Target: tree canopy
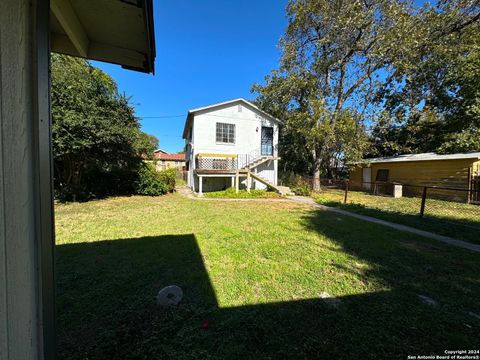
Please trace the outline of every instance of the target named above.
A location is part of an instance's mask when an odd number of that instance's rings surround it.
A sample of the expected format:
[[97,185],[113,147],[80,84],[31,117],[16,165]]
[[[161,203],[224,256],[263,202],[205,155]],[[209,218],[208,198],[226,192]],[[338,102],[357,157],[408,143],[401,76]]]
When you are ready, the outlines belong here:
[[415,46],[402,56],[395,57],[393,64],[394,68],[377,97],[384,105],[386,111],[374,131],[376,152],[383,155],[414,152],[433,151],[441,153],[450,153],[480,150],[480,23],[480,3],[476,1],[444,1],[438,2],[435,7],[423,6],[412,20],[412,26],[415,30],[411,36],[415,39]]
[[440,0],[433,6],[427,3],[419,8],[412,1],[390,0],[290,0],[287,7],[288,26],[280,42],[281,56],[279,67],[266,77],[264,85],[255,84],[252,90],[258,94],[256,101],[261,107],[286,121],[282,134],[284,146],[282,150],[283,168],[299,173],[311,172],[318,188],[320,175],[330,176],[339,165],[360,159],[364,155],[386,155],[410,152],[432,151],[445,152],[479,150],[479,33],[478,23],[480,6],[478,0]]
[[140,131],[139,121],[134,114],[134,110],[126,96],[119,94],[115,81],[99,69],[92,66],[85,60],[52,53],[51,63],[52,85],[51,97],[53,126],[52,130],[53,144],[55,190],[57,198],[64,200],[79,200],[108,195],[133,192],[133,186],[141,161],[141,154],[152,154],[155,146],[150,136]]
[[378,72],[389,63],[389,50],[392,43],[402,38],[407,31],[405,17],[409,10],[404,3],[387,0],[366,1],[290,0],[287,9],[289,23],[285,34],[280,43],[282,54],[279,68],[266,77],[266,85],[255,85],[253,90],[259,93],[257,100],[261,106],[286,120],[285,136],[296,149],[296,153],[287,152],[291,147],[285,148],[282,154],[286,160],[297,157],[310,164],[308,168],[314,177],[317,190],[321,173],[330,172],[340,156],[343,163],[360,158],[365,150],[367,139],[365,132],[364,115],[370,104],[366,99],[372,99],[378,86]]

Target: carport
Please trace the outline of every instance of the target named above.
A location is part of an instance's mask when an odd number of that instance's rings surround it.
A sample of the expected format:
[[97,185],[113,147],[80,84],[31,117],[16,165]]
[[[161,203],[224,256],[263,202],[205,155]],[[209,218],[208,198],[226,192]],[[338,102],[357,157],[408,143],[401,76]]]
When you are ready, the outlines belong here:
[[49,97],[49,59],[51,51],[118,64],[125,68],[150,73],[154,71],[155,49],[152,0],[1,0],[0,5],[0,253],[0,360],[49,359],[55,358],[54,245],[51,129]]

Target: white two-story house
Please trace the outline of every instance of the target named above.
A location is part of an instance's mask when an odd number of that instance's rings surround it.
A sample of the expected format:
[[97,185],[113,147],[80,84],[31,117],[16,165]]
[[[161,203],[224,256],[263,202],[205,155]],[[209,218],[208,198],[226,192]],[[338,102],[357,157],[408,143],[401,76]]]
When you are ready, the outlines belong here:
[[188,172],[187,183],[196,192],[218,191],[231,187],[248,189],[264,189],[269,188],[279,192],[283,190],[277,183],[278,165],[278,144],[280,120],[263,111],[253,104],[243,99],[233,100],[191,110],[188,113],[183,134],[186,144],[186,168]]

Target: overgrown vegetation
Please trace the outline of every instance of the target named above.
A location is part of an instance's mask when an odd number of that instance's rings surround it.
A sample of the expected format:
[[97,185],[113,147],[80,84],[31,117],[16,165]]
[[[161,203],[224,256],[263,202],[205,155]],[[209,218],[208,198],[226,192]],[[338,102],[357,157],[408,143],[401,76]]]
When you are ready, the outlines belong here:
[[138,179],[135,184],[135,192],[140,195],[155,196],[161,195],[174,191],[176,180],[176,169],[172,168],[158,172],[152,164],[145,161],[141,166],[138,175]]
[[[58,332],[58,351],[60,359],[249,359],[295,359],[299,358],[358,359],[405,359],[412,354],[438,354],[447,349],[471,349],[477,342],[480,325],[479,254],[358,220],[288,202],[269,202],[195,201],[174,194],[161,197],[130,197],[60,205],[56,206],[56,261]],[[161,288],[174,284],[183,288],[184,298],[176,308],[163,309],[156,305],[155,296]],[[421,296],[433,299],[433,305],[426,304]]]
[[310,196],[312,184],[308,180],[308,179],[298,175],[295,175],[292,171],[287,173],[281,173],[281,183],[287,185],[294,194],[300,196]]
[[204,197],[211,198],[277,198],[282,197],[275,192],[271,191],[252,189],[248,192],[243,189],[236,193],[236,188],[229,188],[223,191],[211,192],[204,193]]
[[52,53],[51,64],[52,86],[51,96],[53,128],[52,127],[54,164],[55,194],[57,199],[69,201],[85,200],[107,196],[133,193],[135,182],[142,164],[142,157],[152,154],[158,139],[141,132],[139,122],[134,113],[134,109],[125,95],[119,94],[115,81],[99,69],[92,66],[85,60]]

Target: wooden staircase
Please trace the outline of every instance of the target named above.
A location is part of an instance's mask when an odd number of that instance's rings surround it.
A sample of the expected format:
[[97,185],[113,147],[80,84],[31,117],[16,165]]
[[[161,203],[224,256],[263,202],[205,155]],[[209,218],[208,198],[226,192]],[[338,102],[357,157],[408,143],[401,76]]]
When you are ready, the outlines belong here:
[[275,185],[268,180],[259,175],[256,171],[257,168],[264,163],[280,159],[280,157],[272,155],[279,153],[276,145],[273,150],[271,155],[262,155],[261,149],[257,149],[252,152],[248,154],[244,155],[240,162],[242,164],[240,169],[237,172],[237,179],[236,183],[238,192],[238,179],[239,175],[247,177],[247,191],[250,191],[252,178],[259,182],[263,184],[268,188],[273,190],[282,195],[291,195],[292,193],[288,187]]
[[[271,182],[257,174],[257,173],[249,171],[249,176],[265,185],[269,188],[284,196],[291,195],[293,194],[290,189],[289,187],[276,185],[272,184]],[[248,174],[247,177],[248,179]]]
[[250,163],[246,165],[245,170],[250,169],[250,170],[253,169],[266,162],[274,160],[278,160],[280,159],[279,157],[269,156],[261,156]]

